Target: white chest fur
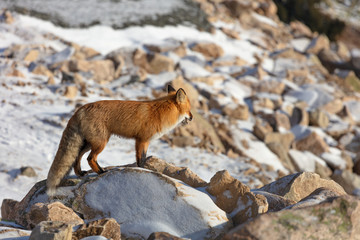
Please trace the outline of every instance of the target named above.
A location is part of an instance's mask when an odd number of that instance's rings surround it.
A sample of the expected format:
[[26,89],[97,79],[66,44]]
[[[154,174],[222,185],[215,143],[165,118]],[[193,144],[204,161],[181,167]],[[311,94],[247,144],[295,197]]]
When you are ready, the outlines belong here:
[[165,134],[171,131],[180,123],[188,116],[185,115],[181,115],[178,120],[178,121],[174,123],[174,124],[170,126],[162,127],[161,131],[159,132],[158,132],[151,137],[151,140],[157,139],[161,137]]

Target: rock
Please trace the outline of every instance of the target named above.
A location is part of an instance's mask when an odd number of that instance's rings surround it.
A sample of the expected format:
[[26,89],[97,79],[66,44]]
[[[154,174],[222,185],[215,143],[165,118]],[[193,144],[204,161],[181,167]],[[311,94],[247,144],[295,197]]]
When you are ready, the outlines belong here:
[[29,211],[26,216],[27,224],[26,228],[30,229],[34,228],[38,224],[43,221],[49,221],[54,222],[59,221],[70,224],[76,225],[85,223],[71,208],[65,206],[65,205],[60,202],[53,202],[47,204],[41,203],[37,203],[31,206]]
[[72,240],[78,240],[91,236],[102,236],[106,238],[107,239],[119,240],[121,239],[121,235],[120,226],[116,221],[115,219],[111,218],[104,218],[106,219],[101,219],[89,222],[89,223],[81,225],[73,232],[72,236]]
[[353,168],[353,172],[357,174],[358,175],[360,175],[360,164],[359,155],[357,155],[355,163]]
[[71,240],[72,238],[72,225],[63,222],[59,222],[43,221],[36,226],[31,233],[29,240],[40,240],[38,239],[45,240]]
[[12,24],[14,21],[14,19],[10,11],[9,11],[5,9],[5,11],[4,9],[0,17],[0,22],[5,22],[7,24]]
[[348,170],[342,170],[336,169],[331,176],[331,178],[342,186],[348,194],[353,194],[358,191],[360,190],[360,176]]
[[233,229],[223,238],[224,240],[235,239],[262,240],[269,239],[269,235],[273,239],[308,239],[312,238],[317,239],[357,239],[360,234],[360,223],[359,219],[360,213],[360,203],[359,199],[351,196],[343,196],[334,198],[327,198],[326,201],[314,206],[297,209],[286,210],[264,214],[250,222],[241,225]]
[[297,171],[302,172],[302,171],[309,172],[315,172],[315,160],[311,158],[306,154],[305,153],[294,149],[290,149],[289,151],[289,155],[291,159],[294,164]]
[[287,207],[295,204],[296,202],[297,201],[287,199],[281,196],[263,191],[256,190],[252,190],[253,193],[258,195],[262,195],[265,197],[266,197],[268,204],[268,212],[274,212],[279,211]]
[[313,38],[311,42],[307,48],[306,51],[308,54],[318,54],[320,51],[324,49],[327,50],[330,48],[330,42],[326,35],[320,35],[314,38]]
[[290,170],[290,172],[295,172],[295,167],[289,156],[288,151],[288,149],[282,144],[278,142],[271,142],[267,144],[267,146],[271,151],[277,155],[283,165],[286,169]]
[[11,69],[13,70],[6,75],[6,76],[15,77],[21,78],[25,78],[25,76],[20,70],[13,68],[15,69]]
[[310,28],[303,23],[299,21],[293,21],[289,23],[291,24],[290,25],[291,31],[295,38],[305,37],[310,38],[312,38],[313,34]]
[[285,84],[284,83],[273,79],[268,79],[270,80],[266,80],[260,81],[256,87],[256,90],[259,92],[264,92],[276,94],[280,95],[284,92],[285,88]]
[[64,96],[71,99],[75,98],[77,96],[78,90],[76,86],[74,85],[70,86],[67,86],[65,87]]
[[39,55],[39,51],[35,49],[31,49],[26,55],[23,60],[25,61],[32,62],[37,60]]
[[155,232],[151,234],[150,235],[147,240],[181,240],[184,238],[180,238],[165,232]]
[[[225,213],[214,204],[210,197],[203,193],[185,185],[178,181],[161,174],[147,170],[136,168],[125,168],[123,169],[114,169],[102,175],[96,176],[82,184],[75,192],[76,197],[72,203],[73,209],[83,215],[84,219],[92,219],[102,217],[111,217],[121,224],[121,230],[122,234],[128,237],[139,237],[146,238],[153,232],[158,232],[165,231],[179,237],[198,238],[215,238],[225,233],[231,225]],[[182,218],[178,216],[186,216],[186,219]]]
[[240,38],[239,33],[236,31],[228,28],[222,27],[220,29],[224,34],[233,39],[235,39],[239,40]]
[[339,195],[345,195],[346,193],[342,187],[334,181],[330,180],[322,179],[318,174],[314,173],[306,172],[301,173],[297,173],[286,176],[263,187],[257,190],[268,192],[275,194],[297,202],[306,197],[311,193],[318,188],[323,187],[331,190]]
[[257,195],[253,194],[247,186],[243,184],[239,181],[231,176],[228,171],[224,170],[216,173],[211,179],[209,185],[205,190],[216,198],[215,203],[222,209],[231,215],[233,221],[235,225],[240,224],[259,215],[260,214],[266,212],[268,209],[268,204],[265,197],[261,195]]
[[222,110],[223,113],[231,118],[239,120],[247,120],[249,117],[249,110],[247,105],[243,104],[228,104],[224,106]]
[[325,165],[318,163],[320,162],[315,162],[315,173],[319,174],[321,178],[329,179],[330,175],[331,177],[332,171],[325,163]]
[[321,128],[326,128],[329,124],[329,119],[326,113],[322,111],[316,110],[309,113],[309,124],[315,126],[317,126]]
[[53,73],[45,66],[41,64],[37,65],[36,66],[32,71],[33,74],[43,75],[48,77],[51,78],[49,77],[54,77]]
[[11,199],[4,199],[1,206],[1,215],[3,220],[12,221],[14,221],[16,217],[15,207],[19,202],[15,200]]
[[223,170],[216,173],[211,179],[209,185],[206,189],[207,193],[208,192],[216,198],[215,204],[228,213],[232,212],[236,208],[238,200],[240,196],[244,196],[246,192],[250,192],[250,188],[231,176],[227,170]]
[[301,151],[309,151],[313,153],[318,156],[325,152],[329,152],[329,147],[323,139],[319,135],[314,132],[311,132],[310,134],[296,142],[296,149],[300,150]]
[[255,126],[254,124],[253,131],[254,135],[260,139],[260,140],[264,140],[266,135],[269,133],[273,132],[273,129],[268,122],[263,120],[259,118],[257,118],[256,121]]
[[266,135],[264,139],[264,143],[268,144],[273,143],[278,143],[282,145],[286,151],[288,151],[295,138],[293,133],[289,132],[285,133],[271,132],[267,134]]
[[208,43],[205,42],[201,43],[196,43],[193,47],[192,45],[191,50],[198,52],[199,52],[204,55],[204,57],[208,60],[212,60],[212,59],[221,57],[224,53],[223,49],[221,47],[214,43]]
[[146,72],[150,73],[151,74],[158,74],[165,71],[170,72],[174,71],[174,63],[172,59],[161,54],[157,53],[146,53],[139,49],[134,52],[133,59],[134,64],[146,70]]
[[20,175],[23,175],[29,177],[33,177],[37,176],[36,172],[35,171],[32,167],[21,167],[20,170]]
[[91,74],[91,78],[95,81],[99,83],[104,83],[109,82],[113,80],[115,76],[115,69],[114,65],[112,61],[107,59],[105,60],[95,60],[91,61],[83,60],[71,60],[69,63],[69,70],[72,72],[78,72],[78,71],[86,73]]
[[331,114],[336,114],[340,112],[343,108],[343,101],[339,99],[335,99],[322,106],[321,109]]
[[294,107],[293,110],[292,114],[290,118],[290,122],[292,127],[296,125],[298,125],[307,126],[309,123],[309,117],[308,112],[304,109],[306,108],[300,107]]
[[146,160],[143,167],[150,170],[157,172],[182,181],[192,187],[195,188],[203,187],[207,185],[207,182],[206,182],[188,168],[186,167],[178,167],[163,160],[158,158],[152,157],[150,157],[146,159]]

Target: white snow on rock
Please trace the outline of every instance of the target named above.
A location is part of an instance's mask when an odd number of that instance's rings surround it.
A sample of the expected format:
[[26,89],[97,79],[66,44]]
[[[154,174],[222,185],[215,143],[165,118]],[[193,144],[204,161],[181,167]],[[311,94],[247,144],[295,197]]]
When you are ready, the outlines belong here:
[[84,204],[93,210],[83,210],[84,218],[110,217],[115,218],[121,225],[121,232],[129,237],[142,237],[146,239],[152,232],[167,232],[179,237],[195,239],[212,239],[225,232],[232,224],[227,217],[226,213],[216,206],[209,196],[202,192],[187,186],[176,180],[163,175],[142,169],[122,169],[110,171],[108,174],[101,175],[94,180],[83,185],[86,190],[77,200],[81,209]]
[[310,155],[305,153],[294,149],[290,149],[289,152],[289,154],[291,158],[295,164],[299,171],[314,172],[315,172],[315,162],[316,160]]
[[360,122],[360,102],[358,101],[346,101],[348,102],[344,102],[344,104],[347,108],[348,109],[351,116],[354,121],[358,123]]

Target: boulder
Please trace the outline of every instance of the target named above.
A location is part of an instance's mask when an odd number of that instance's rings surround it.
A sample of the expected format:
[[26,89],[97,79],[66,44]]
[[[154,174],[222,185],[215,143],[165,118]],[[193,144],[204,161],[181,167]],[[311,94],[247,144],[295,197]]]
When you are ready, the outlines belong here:
[[268,205],[268,212],[272,212],[279,211],[287,207],[295,204],[296,202],[297,201],[287,199],[287,198],[274,194],[268,192],[256,190],[252,190],[253,193],[258,195],[262,195],[267,199]]
[[103,218],[105,219],[101,219],[89,222],[89,223],[78,226],[74,232],[72,234],[72,240],[78,240],[91,236],[102,236],[108,239],[119,240],[121,239],[121,234],[119,222],[118,224],[115,219],[111,218]]
[[115,68],[113,63],[111,60],[105,59],[107,60],[94,60],[90,61],[84,60],[71,60],[68,64],[69,70],[72,72],[83,72],[91,75],[91,78],[95,81],[99,83],[105,83],[114,80],[115,74]]
[[269,123],[269,122],[263,120],[259,118],[257,118],[253,128],[253,132],[255,136],[259,138],[260,140],[264,140],[266,135],[269,133],[273,132],[273,129]]
[[266,133],[264,140],[265,143],[268,144],[273,143],[277,143],[281,144],[284,148],[284,149],[288,151],[295,138],[294,134],[291,132],[282,133],[276,132],[271,132],[267,134]]
[[147,240],[183,240],[183,238],[180,238],[165,232],[155,232],[151,234],[150,235]]
[[331,176],[331,178],[342,186],[348,194],[354,194],[354,193],[359,191],[360,189],[360,176],[348,170],[342,170],[336,169]]
[[262,240],[269,239],[269,235],[273,239],[350,239],[352,240],[359,239],[360,233],[360,199],[350,196],[342,196],[340,197],[332,197],[328,198],[323,202],[314,206],[307,207],[299,209],[292,209],[262,214],[254,220],[238,226],[231,230],[223,239],[226,240],[235,239]]
[[243,104],[236,104],[232,105],[230,104],[226,104],[222,109],[222,111],[223,113],[231,118],[241,120],[247,120],[249,117],[249,110],[247,105]]
[[163,160],[158,158],[152,157],[150,157],[146,159],[146,160],[143,167],[150,170],[157,172],[182,181],[190,186],[195,188],[207,186],[207,182],[206,182],[188,168],[186,167],[178,167]]
[[315,132],[311,132],[310,134],[296,142],[296,149],[300,150],[301,151],[309,151],[315,154],[316,155],[320,155],[325,152],[329,152],[329,147],[322,137],[321,137],[317,134]]
[[139,49],[134,52],[133,59],[133,63],[137,66],[144,69],[147,73],[154,74],[158,74],[165,71],[170,72],[174,71],[174,63],[172,59],[161,54],[157,53],[147,53],[142,50]]
[[40,240],[38,239],[47,240],[71,240],[72,238],[72,226],[73,225],[62,222],[43,221],[36,226],[31,233],[29,240]]
[[224,53],[223,49],[218,45],[214,43],[200,42],[202,43],[196,43],[193,47],[192,45],[191,50],[198,52],[199,52],[208,60],[212,60],[212,59],[221,57]]
[[272,152],[276,154],[283,165],[286,169],[290,170],[290,172],[295,172],[295,167],[293,163],[290,158],[288,153],[289,149],[287,149],[284,145],[279,142],[271,142],[266,145]]
[[329,119],[326,113],[320,110],[316,110],[309,113],[309,124],[313,126],[317,126],[321,128],[326,128],[329,124]]
[[326,35],[320,35],[312,39],[311,43],[309,45],[306,50],[307,53],[312,54],[318,54],[321,50],[325,49],[326,50],[330,48],[330,42]]
[[26,216],[27,224],[26,228],[31,229],[35,227],[38,224],[43,221],[50,221],[54,222],[59,221],[74,225],[83,224],[84,222],[72,209],[66,206],[60,202],[54,202],[50,203],[37,203],[31,206],[29,211]]
[[[107,217],[115,218],[117,222],[121,223],[121,230],[122,234],[128,237],[138,237],[147,238],[151,233],[164,231],[179,237],[196,238],[215,238],[225,233],[231,224],[225,213],[214,204],[210,197],[203,193],[185,185],[178,181],[161,174],[147,170],[136,168],[125,168],[123,169],[113,169],[105,174],[98,176],[91,177],[82,184],[75,191],[77,196],[72,203],[72,207],[86,219],[93,219]],[[186,215],[186,219],[182,218]]]
[[76,86],[74,85],[70,85],[72,86],[67,86],[65,87],[64,96],[65,97],[72,99],[76,97],[78,92],[78,90]]
[[287,199],[292,200],[297,202],[306,197],[318,188],[323,187],[331,190],[339,195],[345,195],[346,193],[345,191],[339,184],[332,180],[322,179],[318,174],[314,173],[306,172],[301,173],[297,173],[286,176],[280,179],[262,187],[259,190],[285,197]]

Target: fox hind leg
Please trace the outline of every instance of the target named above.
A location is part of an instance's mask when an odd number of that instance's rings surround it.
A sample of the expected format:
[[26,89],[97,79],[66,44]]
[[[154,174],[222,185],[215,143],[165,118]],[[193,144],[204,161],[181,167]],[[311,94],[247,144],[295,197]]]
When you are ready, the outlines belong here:
[[99,174],[106,172],[100,166],[97,162],[97,156],[102,152],[106,145],[107,141],[97,144],[92,144],[91,147],[91,151],[87,159],[89,164],[93,171]]
[[84,176],[86,173],[86,171],[82,171],[81,168],[81,160],[83,155],[91,149],[91,145],[87,142],[85,140],[85,142],[81,149],[80,150],[75,162],[74,167],[74,171],[77,176]]

